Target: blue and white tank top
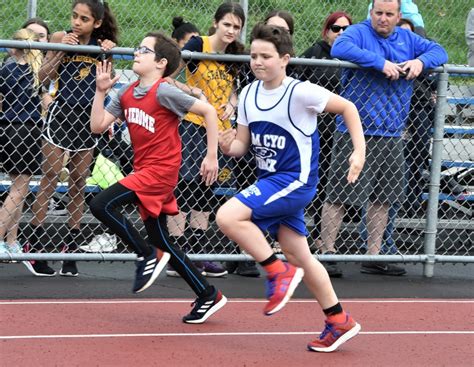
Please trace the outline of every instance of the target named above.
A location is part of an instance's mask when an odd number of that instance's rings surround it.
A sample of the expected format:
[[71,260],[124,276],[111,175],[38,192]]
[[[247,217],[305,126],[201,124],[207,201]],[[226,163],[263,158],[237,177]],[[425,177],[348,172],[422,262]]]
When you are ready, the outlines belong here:
[[287,76],[280,87],[270,90],[264,89],[262,81],[256,81],[245,87],[240,95],[238,117],[238,123],[248,126],[251,136],[251,146],[256,160],[258,177],[262,178],[277,173],[283,173],[291,175],[304,184],[316,185],[318,181],[319,138],[317,130],[317,114],[323,111],[331,94],[330,91],[309,82],[303,82]]

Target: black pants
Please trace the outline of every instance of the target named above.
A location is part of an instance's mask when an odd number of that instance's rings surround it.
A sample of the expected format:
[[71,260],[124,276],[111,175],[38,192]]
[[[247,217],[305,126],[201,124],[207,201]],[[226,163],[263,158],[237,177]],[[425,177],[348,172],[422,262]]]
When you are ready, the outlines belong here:
[[[94,197],[89,204],[91,212],[114,233],[120,237],[124,243],[135,251],[139,257],[150,253],[150,249],[149,245],[132,224],[122,213],[122,209],[125,205],[137,203],[139,201],[138,197],[134,191],[128,189],[119,183],[116,183]],[[183,278],[198,296],[202,296],[212,291],[208,282],[197,269],[185,253],[178,248],[175,244],[171,244],[167,226],[166,215],[162,214],[157,218],[148,217],[144,223],[149,240],[153,246],[171,254],[170,264]]]

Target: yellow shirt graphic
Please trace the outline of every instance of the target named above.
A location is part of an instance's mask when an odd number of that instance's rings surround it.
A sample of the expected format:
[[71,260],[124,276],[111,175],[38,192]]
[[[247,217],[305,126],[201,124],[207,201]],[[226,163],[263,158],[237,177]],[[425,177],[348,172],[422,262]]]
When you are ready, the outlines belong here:
[[[186,67],[186,74],[187,84],[194,87],[200,88],[203,92],[211,105],[215,107],[219,114],[219,107],[224,104],[228,103],[232,94],[234,81],[234,76],[229,73],[229,68],[224,64],[209,60],[200,60],[196,71],[192,74]],[[192,113],[187,113],[184,119],[201,126],[206,123],[202,117]],[[202,53],[212,53],[209,37],[202,35],[203,45]],[[231,124],[229,119],[218,121],[218,127],[220,131],[230,128]]]

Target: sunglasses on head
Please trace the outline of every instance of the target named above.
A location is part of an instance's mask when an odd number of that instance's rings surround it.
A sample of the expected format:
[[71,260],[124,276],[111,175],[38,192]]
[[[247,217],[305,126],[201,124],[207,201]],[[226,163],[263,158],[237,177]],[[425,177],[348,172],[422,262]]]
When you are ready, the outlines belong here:
[[151,49],[146,46],[139,46],[134,48],[134,52],[138,52],[140,54],[148,54],[155,53],[155,51]]
[[349,26],[343,26],[335,25],[331,25],[329,28],[335,33],[337,33],[341,31],[341,30],[345,31]]

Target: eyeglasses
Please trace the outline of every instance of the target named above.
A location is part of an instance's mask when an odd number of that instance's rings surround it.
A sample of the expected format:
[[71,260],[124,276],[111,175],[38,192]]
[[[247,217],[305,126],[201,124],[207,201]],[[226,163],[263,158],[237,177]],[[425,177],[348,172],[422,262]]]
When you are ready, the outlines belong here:
[[335,25],[335,24],[328,27],[330,28],[332,32],[337,33],[338,33],[342,30],[344,31],[350,26],[343,26]]
[[134,48],[134,52],[138,52],[140,54],[155,54],[155,51],[151,49],[146,46],[139,46]]

